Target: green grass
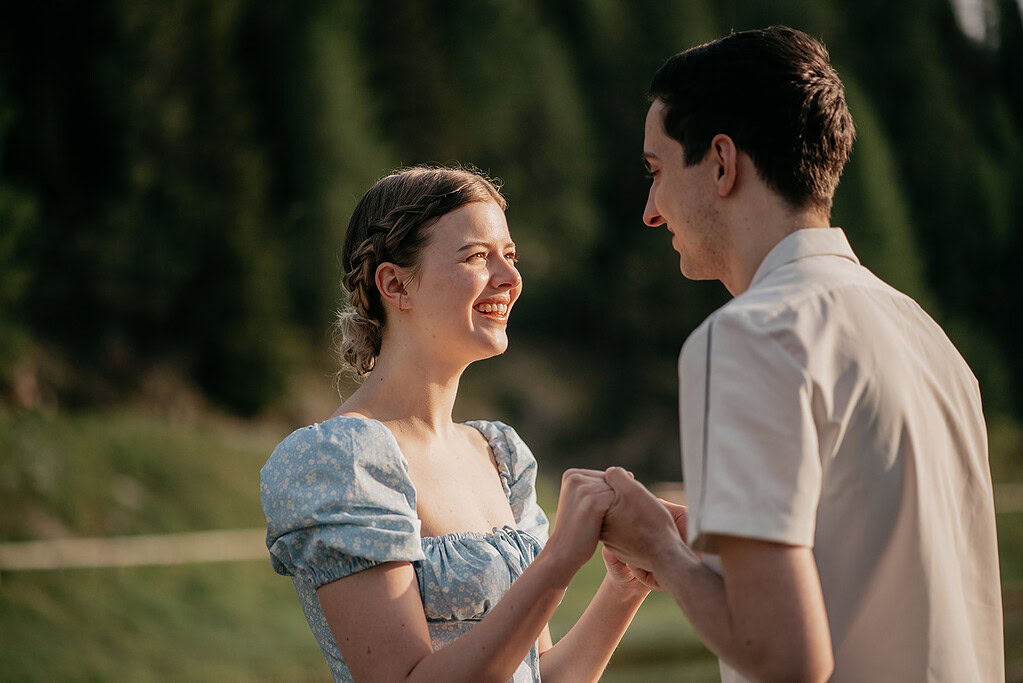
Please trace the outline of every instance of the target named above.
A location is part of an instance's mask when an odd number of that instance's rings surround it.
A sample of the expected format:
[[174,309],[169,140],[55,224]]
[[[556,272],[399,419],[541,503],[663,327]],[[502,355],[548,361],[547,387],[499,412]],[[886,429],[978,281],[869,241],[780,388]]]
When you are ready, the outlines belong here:
[[0,415],[0,541],[20,540],[49,535],[104,536],[260,526],[264,523],[258,499],[258,472],[276,441],[287,431],[209,420],[177,424],[135,413],[93,414],[52,419],[35,414]]
[[[268,561],[137,568],[10,572],[0,574],[0,681],[105,681],[109,680],[272,681],[330,681],[324,660],[305,622],[290,581],[271,572]],[[258,497],[258,470],[285,429],[208,419],[182,424],[130,412],[53,418],[34,414],[0,416],[0,541],[20,540],[55,534],[97,536],[256,527],[264,524]]]
[[326,666],[303,618],[290,582],[272,573],[264,563],[242,562],[185,566],[5,573],[0,584],[0,679],[7,681],[330,681]]
[[[188,680],[193,681],[329,681],[326,665],[304,620],[290,581],[271,572],[268,560],[165,567],[12,572],[0,574],[0,681]],[[264,524],[258,500],[258,471],[273,446],[289,428],[202,417],[187,423],[175,423],[136,412],[49,417],[0,413],[0,540],[9,542],[56,534],[92,536],[254,527]],[[717,660],[704,648],[670,597],[654,593],[646,602],[610,663],[604,681],[718,681]],[[1023,513],[1000,515],[999,538],[1005,596],[1008,679],[1023,681],[1023,527]],[[576,576],[552,622],[553,637],[565,634],[585,608],[605,574],[599,552]],[[545,508],[553,512],[556,489],[549,483],[539,491]]]

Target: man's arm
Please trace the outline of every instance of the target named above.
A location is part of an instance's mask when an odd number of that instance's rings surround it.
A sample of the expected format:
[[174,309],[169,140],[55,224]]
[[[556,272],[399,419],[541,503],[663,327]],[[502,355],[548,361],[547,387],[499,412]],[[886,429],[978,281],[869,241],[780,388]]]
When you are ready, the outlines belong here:
[[717,537],[723,575],[716,574],[683,542],[668,511],[646,489],[618,467],[607,472],[607,481],[616,490],[616,499],[605,518],[604,541],[627,563],[652,572],[658,584],[672,595],[709,649],[747,677],[765,681],[824,681],[833,671],[832,647],[820,583],[812,552],[809,548],[728,536]]
[[735,537],[718,537],[723,576],[718,576],[692,552],[659,558],[652,571],[659,584],[674,597],[702,639],[713,652],[746,676],[761,681],[825,681],[831,674],[834,666],[830,636],[816,564],[809,548]]

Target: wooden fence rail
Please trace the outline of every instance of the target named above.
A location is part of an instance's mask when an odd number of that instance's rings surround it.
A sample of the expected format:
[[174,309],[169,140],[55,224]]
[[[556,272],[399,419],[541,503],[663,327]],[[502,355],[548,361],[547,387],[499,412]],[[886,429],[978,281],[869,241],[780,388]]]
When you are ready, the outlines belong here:
[[[62,538],[22,542],[0,543],[0,571],[147,566],[247,560],[269,560],[265,543],[265,528],[257,528],[103,538]],[[1007,483],[994,487],[997,514],[1023,514],[1023,483]],[[650,487],[662,497],[684,503],[684,495],[679,484],[661,483]]]

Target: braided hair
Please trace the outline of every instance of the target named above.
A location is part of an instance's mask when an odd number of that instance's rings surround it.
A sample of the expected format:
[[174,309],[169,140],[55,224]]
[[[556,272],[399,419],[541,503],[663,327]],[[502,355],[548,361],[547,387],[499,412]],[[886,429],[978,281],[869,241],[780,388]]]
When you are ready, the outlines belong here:
[[386,324],[386,316],[375,282],[376,270],[381,263],[390,263],[415,271],[421,251],[429,239],[428,228],[440,217],[466,204],[481,201],[493,201],[505,210],[506,203],[495,182],[473,168],[456,168],[417,166],[399,170],[377,181],[360,199],[350,219],[342,251],[342,288],[344,299],[335,323],[337,352],[344,370],[362,377],[371,371],[379,354]]

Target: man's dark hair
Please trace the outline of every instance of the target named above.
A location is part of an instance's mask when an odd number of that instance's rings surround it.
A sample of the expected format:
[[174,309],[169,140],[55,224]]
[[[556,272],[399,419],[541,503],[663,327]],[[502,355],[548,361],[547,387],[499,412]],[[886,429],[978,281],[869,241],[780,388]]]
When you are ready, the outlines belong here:
[[704,159],[714,135],[725,134],[750,158],[764,181],[794,208],[815,208],[830,214],[832,198],[855,138],[854,125],[845,100],[844,86],[829,61],[828,51],[820,42],[800,31],[779,25],[766,28],[740,32],[674,55],[655,73],[648,95],[651,101],[661,100],[665,105],[663,122],[666,133],[682,145],[685,165],[695,165]]

